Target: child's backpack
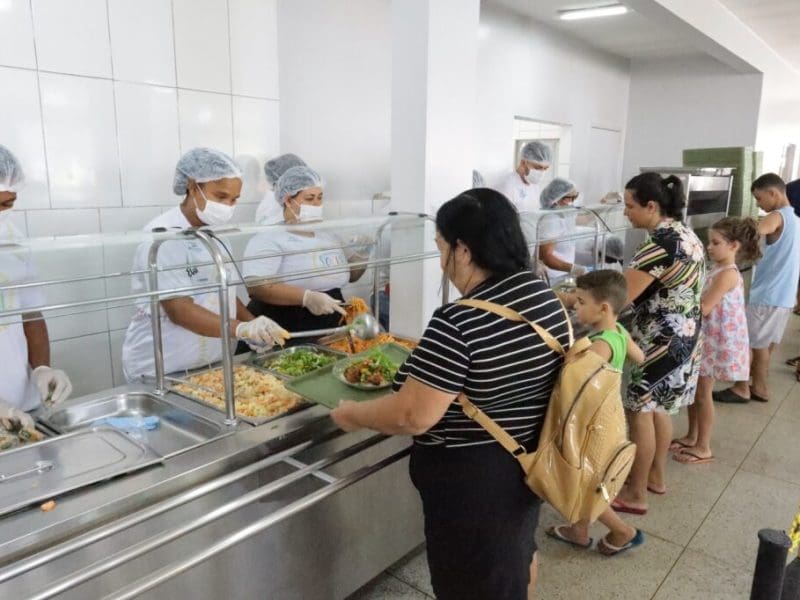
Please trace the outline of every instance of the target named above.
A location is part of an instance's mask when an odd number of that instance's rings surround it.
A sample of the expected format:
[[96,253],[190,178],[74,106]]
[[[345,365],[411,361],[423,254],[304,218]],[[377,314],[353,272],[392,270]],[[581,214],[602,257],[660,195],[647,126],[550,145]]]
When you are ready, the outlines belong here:
[[594,352],[588,350],[592,342],[584,337],[574,342],[571,324],[569,328],[570,346],[566,352],[559,342],[543,328],[506,306],[480,300],[464,299],[459,304],[491,312],[513,321],[527,322],[552,350],[564,356],[564,362],[553,390],[543,425],[537,450],[530,454],[502,428],[461,394],[458,399],[465,414],[483,427],[507,450],[517,458],[523,468],[528,486],[541,498],[549,503],[570,523],[585,520],[592,522],[608,507],[624,484],[633,463],[636,446],[628,440],[626,423],[620,395],[621,373],[613,368]]

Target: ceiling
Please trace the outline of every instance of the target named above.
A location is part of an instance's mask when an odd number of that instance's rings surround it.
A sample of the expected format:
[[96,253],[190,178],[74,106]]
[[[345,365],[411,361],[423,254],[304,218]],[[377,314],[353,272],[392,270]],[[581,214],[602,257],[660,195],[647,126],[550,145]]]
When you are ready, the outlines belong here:
[[800,71],[800,0],[720,0],[729,10],[758,35],[781,56],[796,69]]
[[[582,8],[609,4],[611,0],[486,0],[493,4],[503,6],[584,41],[594,47],[630,59],[647,59],[683,56],[704,53],[696,47],[689,33],[681,31],[680,27],[659,24],[632,10],[624,15],[604,18],[573,21],[563,21],[558,18],[558,11],[571,8]],[[800,69],[800,0],[718,0],[795,68]]]

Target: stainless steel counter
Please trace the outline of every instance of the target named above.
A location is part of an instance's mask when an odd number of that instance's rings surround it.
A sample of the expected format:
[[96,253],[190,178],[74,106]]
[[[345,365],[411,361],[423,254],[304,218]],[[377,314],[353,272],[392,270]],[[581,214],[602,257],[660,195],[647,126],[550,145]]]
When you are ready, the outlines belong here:
[[[418,497],[407,476],[407,438],[388,438],[368,432],[345,434],[337,430],[322,407],[312,407],[259,427],[240,425],[212,440],[164,458],[160,464],[59,497],[54,510],[45,513],[36,506],[0,518],[0,596],[34,598],[286,598],[344,598],[422,542],[422,520]],[[74,401],[87,406],[103,398],[148,392],[143,386],[128,386]],[[220,423],[221,414],[181,398],[168,400],[183,406]]]

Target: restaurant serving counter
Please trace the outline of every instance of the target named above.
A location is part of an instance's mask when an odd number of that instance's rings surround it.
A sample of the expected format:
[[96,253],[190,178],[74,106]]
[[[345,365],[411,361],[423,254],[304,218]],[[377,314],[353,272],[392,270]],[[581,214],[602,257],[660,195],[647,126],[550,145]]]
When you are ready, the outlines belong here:
[[[344,598],[423,542],[420,502],[407,474],[408,438],[383,436],[372,432],[343,433],[334,426],[325,407],[306,404],[282,416],[250,423],[237,419],[232,384],[224,411],[174,393],[168,383],[174,375],[156,371],[158,377],[96,391],[37,412],[38,425],[47,440],[0,455],[0,597],[50,598]],[[324,223],[324,228],[337,234],[344,247],[357,247],[359,265],[366,269],[366,281],[356,293],[371,297],[380,273],[398,264],[438,259],[431,220],[421,215]],[[102,271],[61,278],[48,275],[32,282],[0,284],[0,292],[38,285],[51,290],[66,286],[71,295],[38,308],[45,318],[85,319],[105,309],[109,324],[144,300],[130,292],[131,270],[115,269],[110,261]],[[224,291],[225,285],[242,286],[240,262],[247,237],[277,228],[242,227],[235,231],[211,232],[225,239],[231,253],[213,257],[221,274],[214,282],[179,292]],[[161,239],[182,240],[187,233],[134,234],[122,251],[119,239],[104,238],[63,241],[106,256],[131,254],[137,246]],[[126,436],[109,425],[119,418],[145,418],[158,417],[160,427],[135,429]],[[40,252],[57,250],[60,242],[32,240],[16,246],[11,252],[26,253],[35,265]],[[382,244],[382,236],[409,235],[420,241],[414,251],[396,252],[410,244]],[[333,266],[283,275],[284,281],[347,267]],[[151,288],[144,301],[155,307],[160,297],[177,291]],[[229,344],[222,366],[229,379],[236,359]],[[610,228],[596,226],[593,244],[600,247]],[[16,318],[26,311],[5,309],[0,320]],[[74,295],[75,286],[88,288],[89,296]],[[161,270],[154,266],[148,276],[156,278]]]

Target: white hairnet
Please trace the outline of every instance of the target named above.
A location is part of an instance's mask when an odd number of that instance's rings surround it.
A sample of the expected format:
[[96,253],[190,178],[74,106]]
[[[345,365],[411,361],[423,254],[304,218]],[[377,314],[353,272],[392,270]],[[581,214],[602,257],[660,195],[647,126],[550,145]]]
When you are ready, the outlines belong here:
[[16,192],[24,184],[25,178],[19,162],[9,149],[4,146],[0,145],[0,192]]
[[195,148],[182,155],[177,164],[173,184],[174,194],[185,195],[188,190],[188,180],[192,178],[197,184],[227,178],[241,178],[241,169],[231,157],[220,151],[209,148]]
[[294,196],[303,190],[314,187],[324,187],[324,181],[319,173],[306,166],[297,166],[289,169],[279,178],[276,184],[275,195],[276,201],[281,205],[283,205],[285,198]]
[[612,235],[605,239],[605,255],[609,258],[620,261],[624,260],[624,243],[620,237]]
[[531,141],[524,145],[521,152],[521,159],[547,165],[551,164],[552,158],[552,153],[550,147],[539,141]]
[[480,188],[485,187],[485,181],[481,173],[474,169],[472,173],[472,178],[473,188]]
[[290,168],[298,166],[307,166],[305,162],[296,155],[291,153],[287,153],[273,158],[267,161],[264,165],[264,172],[269,183],[274,188],[279,178]]
[[575,185],[567,179],[556,177],[544,188],[540,194],[540,202],[541,208],[546,209],[552,208],[556,203],[571,192],[575,191]]

